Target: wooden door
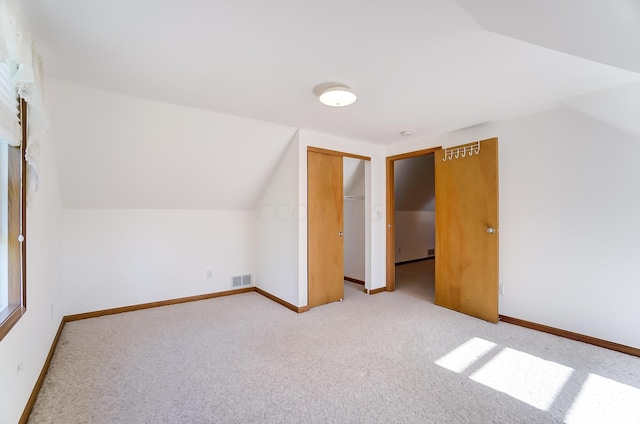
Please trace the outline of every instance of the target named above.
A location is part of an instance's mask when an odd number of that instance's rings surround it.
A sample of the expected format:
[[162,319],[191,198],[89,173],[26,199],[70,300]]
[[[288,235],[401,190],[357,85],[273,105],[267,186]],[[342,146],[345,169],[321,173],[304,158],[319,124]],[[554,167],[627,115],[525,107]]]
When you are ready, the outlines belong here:
[[308,156],[308,197],[307,201],[308,211],[308,306],[312,307],[340,300],[344,295],[344,262],[343,229],[343,161],[342,156],[313,152],[309,151]]
[[458,146],[437,151],[435,157],[436,229],[435,304],[495,323],[498,319],[498,145],[497,137],[479,142]]

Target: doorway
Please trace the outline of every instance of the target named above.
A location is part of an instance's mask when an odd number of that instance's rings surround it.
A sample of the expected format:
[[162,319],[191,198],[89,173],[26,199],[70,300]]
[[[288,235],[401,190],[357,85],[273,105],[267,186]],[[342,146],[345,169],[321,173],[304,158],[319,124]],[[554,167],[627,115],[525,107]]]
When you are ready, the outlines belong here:
[[[386,287],[387,291],[394,291],[396,288],[396,255],[397,251],[396,242],[396,188],[396,161],[399,165],[402,160],[417,158],[425,158],[429,156],[433,157],[434,153],[441,148],[436,146],[435,148],[427,149],[389,157],[388,156],[386,165],[387,171],[387,243],[386,280],[387,284]],[[411,205],[411,200],[407,198],[407,208],[412,209],[416,209],[416,205]],[[433,208],[433,213],[435,217],[435,202]],[[399,246],[401,250],[403,246]]]
[[434,153],[396,160],[394,164],[394,185],[395,203],[394,207],[395,249],[395,280],[397,289],[433,303],[435,302],[435,269],[434,265],[435,255],[435,208]]

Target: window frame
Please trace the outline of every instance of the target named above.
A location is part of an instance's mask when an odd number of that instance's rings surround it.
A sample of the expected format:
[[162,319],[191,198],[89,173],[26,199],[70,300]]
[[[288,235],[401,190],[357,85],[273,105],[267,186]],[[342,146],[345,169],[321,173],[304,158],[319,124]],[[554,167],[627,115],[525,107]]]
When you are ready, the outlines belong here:
[[[22,137],[22,141],[18,147],[8,146],[8,249],[8,306],[0,312],[0,341],[4,338],[26,312],[27,305],[26,298],[26,188],[26,173],[27,167],[25,156],[27,141],[27,103],[24,99],[20,99],[19,106],[19,112]],[[23,241],[18,241],[21,234]]]

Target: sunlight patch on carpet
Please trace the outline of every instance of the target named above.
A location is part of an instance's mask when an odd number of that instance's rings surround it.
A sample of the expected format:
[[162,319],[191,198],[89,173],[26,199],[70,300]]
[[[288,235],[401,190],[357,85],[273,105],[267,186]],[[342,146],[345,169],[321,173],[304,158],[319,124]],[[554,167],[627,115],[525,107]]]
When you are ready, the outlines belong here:
[[435,364],[454,372],[458,373],[462,372],[498,345],[494,343],[480,338],[474,337],[434,362]]
[[544,360],[535,356],[512,349],[506,347],[479,370],[469,377],[475,381],[542,410],[547,411],[572,374],[573,369],[551,361]]
[[594,374],[589,374],[572,406],[565,419],[566,424],[587,423],[602,423],[609,422],[619,424],[640,423],[640,389]]

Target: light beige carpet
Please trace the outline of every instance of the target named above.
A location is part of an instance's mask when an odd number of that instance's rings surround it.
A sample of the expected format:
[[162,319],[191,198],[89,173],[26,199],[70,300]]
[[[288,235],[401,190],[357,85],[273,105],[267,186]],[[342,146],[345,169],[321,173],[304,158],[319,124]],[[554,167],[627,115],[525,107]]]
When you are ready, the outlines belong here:
[[432,269],[433,260],[398,267],[398,291],[370,296],[361,292],[362,286],[346,282],[344,301],[315,308],[299,315],[256,293],[252,293],[67,323],[29,422],[33,424],[114,423],[532,423],[583,422],[640,423],[640,358],[634,357],[503,323],[494,325],[433,305]]

